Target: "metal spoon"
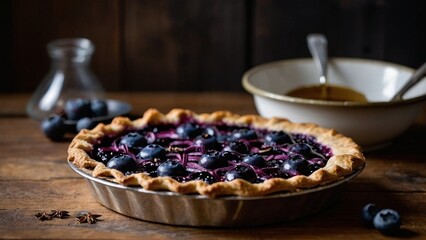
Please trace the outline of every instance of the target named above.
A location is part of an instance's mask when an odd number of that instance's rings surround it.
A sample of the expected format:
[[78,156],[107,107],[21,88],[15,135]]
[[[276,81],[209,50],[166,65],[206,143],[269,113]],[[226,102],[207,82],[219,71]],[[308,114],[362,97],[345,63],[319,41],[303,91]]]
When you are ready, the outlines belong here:
[[309,34],[307,37],[307,41],[308,47],[315,63],[318,70],[320,74],[320,76],[321,92],[322,98],[325,99],[327,98],[327,65],[328,61],[327,46],[327,41],[326,37],[322,34]]
[[421,67],[416,70],[403,87],[392,97],[390,101],[398,101],[403,100],[403,95],[413,86],[422,80],[422,79],[426,74],[426,61]]

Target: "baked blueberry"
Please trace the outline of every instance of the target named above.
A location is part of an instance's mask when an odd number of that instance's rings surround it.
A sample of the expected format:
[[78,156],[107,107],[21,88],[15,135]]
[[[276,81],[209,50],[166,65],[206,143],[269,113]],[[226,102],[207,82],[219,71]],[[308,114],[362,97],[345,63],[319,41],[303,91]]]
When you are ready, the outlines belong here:
[[243,162],[250,165],[260,168],[266,166],[266,162],[264,158],[261,155],[253,153],[248,155],[243,158]]
[[185,139],[190,138],[194,138],[197,136],[202,134],[203,130],[201,127],[196,124],[192,123],[184,123],[176,128],[176,132],[180,138],[184,138]]
[[211,151],[202,155],[198,162],[198,164],[204,168],[209,169],[215,169],[227,166],[228,165],[228,161],[222,156],[220,152],[215,151]]
[[89,117],[85,117],[78,120],[76,125],[76,129],[78,132],[82,130],[83,129],[90,129],[94,128],[97,124],[97,122],[95,121],[93,121],[93,119]]
[[145,147],[139,152],[138,157],[142,159],[150,159],[159,158],[161,159],[166,157],[167,151],[165,148],[157,144],[150,144]]
[[160,164],[156,171],[157,175],[160,176],[168,176],[172,177],[183,176],[187,175],[185,167],[183,167],[183,165],[176,161],[170,160],[168,160],[163,163]]
[[53,141],[58,141],[62,140],[67,130],[67,128],[62,117],[58,115],[54,115],[52,116],[47,118],[43,120],[41,124],[41,128],[43,132],[47,137]]
[[295,175],[309,175],[310,173],[310,167],[308,161],[307,161],[301,157],[300,157],[296,155],[293,157],[284,161],[282,165],[282,171],[285,172],[289,172]]
[[92,117],[93,113],[92,114],[91,104],[90,100],[86,99],[78,98],[76,99],[71,99],[67,100],[64,107],[64,111],[66,115],[69,120],[78,120],[84,117]]
[[305,143],[298,143],[294,144],[289,147],[289,151],[293,153],[296,153],[301,154],[306,157],[308,158],[312,158],[313,157],[318,156],[313,150],[310,145],[309,145]]
[[116,169],[124,173],[125,173],[134,169],[135,169],[136,165],[136,163],[134,159],[130,156],[128,155],[119,155],[111,158],[107,163],[107,167],[111,168]]
[[157,159],[152,159],[152,160],[141,162],[143,163],[138,164],[138,165],[136,168],[136,172],[140,172],[145,173],[152,177],[156,177],[157,176],[157,172],[156,172],[159,166],[162,162]]
[[398,212],[394,210],[390,209],[384,209],[380,211],[379,211],[374,218],[373,223],[375,228],[385,235],[390,235],[394,234],[399,231],[401,224],[401,218]]
[[238,129],[240,130],[235,130],[232,134],[232,138],[235,140],[244,139],[249,140],[253,140],[258,138],[257,134],[256,133],[253,129]]
[[268,145],[281,145],[287,143],[291,143],[293,142],[291,137],[286,133],[283,131],[273,131],[265,136],[265,144]]
[[143,135],[137,132],[130,132],[122,137],[119,143],[121,145],[125,145],[129,147],[131,149],[145,146],[147,143],[147,141]]
[[363,207],[361,216],[363,221],[367,226],[372,227],[374,226],[373,221],[375,217],[380,210],[380,208],[374,204],[373,203],[369,203]]
[[257,178],[257,176],[253,169],[251,167],[243,165],[236,165],[235,167],[229,170],[225,173],[225,180],[227,181],[231,181],[237,179],[241,179],[245,180],[249,182],[255,182]]
[[203,134],[195,138],[194,143],[195,146],[199,146],[203,147],[207,149],[218,149],[220,145],[216,137],[208,134]]
[[250,152],[250,148],[247,144],[246,142],[237,140],[239,141],[233,141],[228,144],[223,150],[226,151],[233,151],[244,154]]
[[189,178],[192,180],[200,180],[205,182],[209,184],[215,183],[216,181],[216,180],[211,173],[204,171],[200,172],[196,172],[189,175]]
[[93,117],[98,117],[107,116],[108,114],[108,106],[106,101],[99,99],[95,99],[91,101],[91,110],[93,114]]
[[104,150],[100,148],[97,148],[94,152],[93,158],[97,160],[98,161],[102,162],[106,165],[109,160],[113,157],[118,155],[122,155],[122,153],[110,150]]

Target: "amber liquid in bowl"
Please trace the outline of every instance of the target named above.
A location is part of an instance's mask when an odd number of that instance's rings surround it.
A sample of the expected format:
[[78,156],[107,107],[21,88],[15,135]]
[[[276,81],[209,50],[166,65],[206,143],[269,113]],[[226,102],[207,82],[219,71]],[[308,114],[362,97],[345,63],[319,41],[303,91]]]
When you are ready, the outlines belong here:
[[319,100],[336,101],[342,101],[359,102],[364,103],[368,102],[366,98],[363,94],[356,91],[352,89],[345,87],[330,85],[316,85],[312,86],[308,86],[295,89],[285,94],[288,96],[300,98]]

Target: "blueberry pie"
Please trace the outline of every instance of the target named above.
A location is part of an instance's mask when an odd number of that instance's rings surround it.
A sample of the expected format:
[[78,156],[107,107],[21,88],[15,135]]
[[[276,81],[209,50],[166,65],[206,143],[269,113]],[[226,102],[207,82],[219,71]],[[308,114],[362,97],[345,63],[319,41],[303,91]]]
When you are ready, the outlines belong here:
[[68,148],[68,160],[80,169],[93,176],[128,186],[140,186],[147,190],[159,191],[163,190],[185,194],[200,194],[212,197],[228,195],[247,196],[260,196],[281,192],[298,191],[336,181],[364,167],[365,159],[358,145],[350,139],[330,129],[325,129],[312,124],[293,123],[283,119],[274,118],[268,119],[255,115],[239,115],[225,111],[220,111],[209,114],[197,114],[189,110],[175,109],[165,115],[154,109],[148,109],[141,118],[133,120],[123,117],[117,117],[108,125],[100,124],[91,130],[82,130],[75,137]]

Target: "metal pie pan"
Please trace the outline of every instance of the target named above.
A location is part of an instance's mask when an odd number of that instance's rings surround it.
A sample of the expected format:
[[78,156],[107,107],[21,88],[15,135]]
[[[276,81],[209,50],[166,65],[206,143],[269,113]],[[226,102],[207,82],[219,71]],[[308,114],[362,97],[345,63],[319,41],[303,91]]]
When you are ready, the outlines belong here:
[[246,197],[232,196],[213,198],[200,195],[187,195],[164,191],[149,191],[139,187],[129,187],[91,176],[79,169],[70,162],[68,162],[71,168],[80,175],[84,177],[88,184],[95,199],[101,204],[107,208],[124,215],[146,221],[172,225],[202,227],[255,226],[280,223],[301,218],[315,213],[327,207],[337,199],[345,183],[349,181],[360,173],[362,168],[352,174],[336,182],[321,186],[296,192],[282,193],[258,197]]

